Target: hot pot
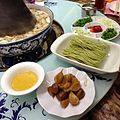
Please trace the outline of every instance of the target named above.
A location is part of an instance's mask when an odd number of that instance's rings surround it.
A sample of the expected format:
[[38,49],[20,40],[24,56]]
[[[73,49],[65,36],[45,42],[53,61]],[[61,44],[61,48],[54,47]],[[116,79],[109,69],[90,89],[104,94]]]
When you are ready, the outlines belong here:
[[0,43],[0,57],[12,56],[16,56],[22,54],[27,53],[39,47],[41,47],[44,52],[44,43],[49,34],[51,33],[53,20],[54,16],[52,12],[49,8],[46,7],[33,4],[34,5],[28,5],[29,8],[32,8],[44,11],[45,12],[49,15],[50,19],[50,22],[48,26],[40,32],[36,34],[35,34],[30,37],[23,39],[13,42],[4,43]]

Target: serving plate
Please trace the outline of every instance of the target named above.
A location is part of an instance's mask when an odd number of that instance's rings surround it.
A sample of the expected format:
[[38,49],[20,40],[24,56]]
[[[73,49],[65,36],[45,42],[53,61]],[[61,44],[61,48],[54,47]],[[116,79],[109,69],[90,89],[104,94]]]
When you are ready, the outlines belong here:
[[115,12],[120,12],[120,5],[119,1],[114,1],[110,3],[109,6],[110,9]]
[[[39,102],[40,105],[50,114],[65,118],[68,117],[76,115],[79,115],[83,113],[93,102],[95,95],[95,89],[93,80],[91,80],[85,72],[77,70],[76,68],[72,67],[67,68],[59,67],[57,69],[47,72],[45,77],[45,81],[43,85],[38,88],[37,93],[37,98]],[[63,70],[63,74],[67,74],[70,73],[76,76],[77,78],[80,82],[81,86],[85,92],[85,95],[83,99],[81,101],[80,99],[80,104],[76,106],[72,106],[70,103],[66,108],[62,108],[60,105],[60,103],[56,98],[55,96],[54,98],[50,96],[47,90],[47,87],[53,84],[54,82],[54,77],[62,70]]]
[[[95,22],[105,25],[103,26],[106,26],[106,28],[114,28],[116,30],[117,34],[115,37],[108,39],[109,41],[112,40],[113,40],[119,36],[120,30],[120,25],[116,22],[113,20],[106,17],[100,16],[93,16],[91,17],[94,23]],[[97,38],[101,38],[101,36],[97,37],[99,36],[94,36],[90,34],[85,32],[84,29],[84,27],[73,27],[71,24],[71,31],[75,33],[81,34],[85,34],[84,35],[93,37]],[[74,20],[73,24],[75,22]]]
[[89,65],[84,64],[68,58],[63,56],[62,54],[61,56],[61,51],[65,48],[66,48],[67,45],[71,37],[76,36],[78,35],[74,33],[67,33],[65,34],[64,34],[58,38],[57,37],[56,41],[54,41],[51,47],[51,49],[52,53],[53,53],[63,60],[74,65],[78,67],[83,68],[90,71],[101,74],[109,73],[113,73],[118,71],[119,70],[120,62],[120,53],[119,55],[120,49],[120,45],[117,44],[109,41],[107,41],[100,39],[84,36],[85,38],[89,38],[91,40],[98,42],[102,42],[108,44],[110,48],[109,49],[108,55],[107,56],[102,63],[101,66],[97,67],[93,67]]

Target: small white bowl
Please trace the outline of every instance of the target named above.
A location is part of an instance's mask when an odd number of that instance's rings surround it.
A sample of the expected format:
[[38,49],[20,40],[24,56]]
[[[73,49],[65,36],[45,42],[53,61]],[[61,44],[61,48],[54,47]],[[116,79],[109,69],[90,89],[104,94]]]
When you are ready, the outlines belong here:
[[[43,81],[44,79],[45,74],[44,70],[42,66],[34,62],[23,62],[19,63],[15,65],[14,65],[7,70],[3,75],[1,79],[1,88],[7,93],[11,95],[18,96],[20,95],[24,95],[29,93],[33,91],[39,87]],[[31,71],[35,73],[36,73],[37,77],[38,75],[38,80],[35,85],[30,88],[26,90],[20,91],[16,91],[12,89],[11,84],[12,78],[17,74],[22,72],[26,72],[27,71]]]
[[[100,38],[102,34],[107,28],[106,26],[100,23],[96,22],[92,22],[85,24],[83,28],[83,31],[86,33],[92,34],[90,35],[96,38]],[[89,27],[96,26],[98,25],[101,26],[102,30],[101,32],[90,32],[90,31]]]

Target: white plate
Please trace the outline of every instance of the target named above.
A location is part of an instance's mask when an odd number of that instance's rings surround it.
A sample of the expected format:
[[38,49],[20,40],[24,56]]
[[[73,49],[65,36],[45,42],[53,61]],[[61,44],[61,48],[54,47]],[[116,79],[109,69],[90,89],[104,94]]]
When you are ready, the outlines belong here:
[[[109,6],[110,9],[115,12],[120,12],[120,2],[114,1],[110,3]],[[116,6],[117,4],[118,8],[117,10]]]
[[99,39],[86,36],[83,36],[90,39],[91,40],[105,43],[109,45],[110,46],[110,50],[109,51],[108,56],[104,61],[102,65],[98,68],[83,64],[83,63],[78,62],[74,60],[72,60],[63,56],[60,54],[61,50],[65,48],[69,41],[71,37],[76,35],[78,34],[72,33],[67,33],[62,35],[54,41],[51,47],[51,49],[52,53],[53,53],[59,57],[67,62],[68,62],[78,67],[85,68],[83,69],[89,70],[93,72],[102,74],[109,73],[113,73],[118,71],[119,70],[120,62],[120,45],[117,44],[112,42],[103,40],[101,38],[101,40]]
[[[97,22],[102,24],[106,26],[108,28],[113,28],[117,31],[117,35],[114,37],[110,39],[108,39],[109,41],[115,39],[117,36],[118,38],[118,36],[120,32],[120,25],[116,22],[113,20],[106,17],[100,16],[94,16],[92,17],[93,21],[93,22]],[[77,31],[75,30],[80,30],[79,34],[82,34],[87,36],[91,36],[91,34],[88,34],[84,32],[83,27],[73,27],[71,24],[71,31],[75,33]],[[77,20],[76,19],[76,21],[77,21]]]
[[[65,118],[68,117],[76,115],[79,115],[83,113],[93,102],[95,95],[95,89],[93,80],[91,80],[85,72],[77,70],[77,69],[72,67],[68,68],[67,68],[60,67],[55,70],[48,72],[45,77],[45,81],[43,85],[38,88],[37,93],[37,97],[40,104],[49,114],[51,114],[61,117]],[[47,90],[47,87],[53,84],[54,83],[54,79],[55,75],[59,73],[62,69],[63,70],[63,74],[66,74],[71,73],[77,77],[80,82],[82,87],[85,92],[85,96],[84,97],[81,101],[80,99],[80,104],[76,106],[72,106],[70,103],[65,109],[60,106],[60,102],[56,99],[56,97],[54,98],[50,96]]]

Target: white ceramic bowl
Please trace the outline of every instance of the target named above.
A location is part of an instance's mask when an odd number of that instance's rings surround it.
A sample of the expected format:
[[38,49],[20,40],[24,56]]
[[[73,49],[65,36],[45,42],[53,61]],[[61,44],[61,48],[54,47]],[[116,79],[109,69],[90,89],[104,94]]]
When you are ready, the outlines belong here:
[[[9,68],[3,75],[1,79],[1,88],[7,93],[11,95],[15,95],[15,96],[28,94],[29,93],[33,91],[40,86],[44,79],[45,74],[44,70],[42,66],[36,63],[32,62],[23,62],[19,63]],[[37,77],[38,75],[38,80],[34,86],[26,90],[20,91],[16,91],[12,89],[11,85],[11,81],[14,75],[16,75],[16,74],[21,72],[25,72],[26,71],[31,71],[35,73],[36,73]]]
[[[97,38],[101,37],[102,33],[108,28],[106,26],[100,23],[96,22],[92,22],[85,24],[85,26],[83,27],[83,31],[86,33],[92,34],[90,35],[94,37]],[[102,30],[101,32],[92,32],[90,31],[89,27],[93,27],[94,26],[101,26]]]

